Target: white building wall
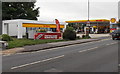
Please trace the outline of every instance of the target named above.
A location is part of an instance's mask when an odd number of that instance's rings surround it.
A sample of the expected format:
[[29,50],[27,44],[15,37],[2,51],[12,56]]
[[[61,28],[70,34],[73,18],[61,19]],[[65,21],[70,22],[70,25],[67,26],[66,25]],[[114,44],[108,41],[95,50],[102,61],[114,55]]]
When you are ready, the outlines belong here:
[[9,25],[9,31],[8,35],[11,36],[17,36],[18,30],[17,24],[18,26],[17,22],[10,22]]
[[[17,38],[23,38],[24,35],[26,35],[26,27],[22,27],[22,23],[36,23],[40,24],[38,23],[43,24],[55,24],[55,22],[42,22],[34,20],[26,20],[20,19],[16,19],[14,20],[7,20],[3,21],[2,32],[2,34],[7,34],[7,31],[5,31],[5,27],[4,23],[8,23],[8,35],[13,36],[17,36]],[[66,28],[66,25],[68,25],[64,23],[65,27],[64,29],[63,27],[63,32]]]
[[[3,21],[2,26],[2,34],[7,34],[10,36],[18,36],[18,38],[22,38],[24,36],[26,32],[26,28],[24,27],[22,27],[22,23],[24,22],[20,21]],[[5,27],[5,23],[8,23],[8,34],[7,32]]]
[[22,27],[22,22],[20,22],[22,21],[18,22],[18,34],[17,38],[23,38],[23,34],[24,36],[26,31],[25,27]]
[[[4,22],[3,20],[2,25],[2,34],[9,34],[7,33],[8,31],[8,27],[7,27],[9,23],[8,22]],[[6,26],[6,24],[7,24],[7,25]]]
[[2,20],[2,34],[4,34],[4,22]]

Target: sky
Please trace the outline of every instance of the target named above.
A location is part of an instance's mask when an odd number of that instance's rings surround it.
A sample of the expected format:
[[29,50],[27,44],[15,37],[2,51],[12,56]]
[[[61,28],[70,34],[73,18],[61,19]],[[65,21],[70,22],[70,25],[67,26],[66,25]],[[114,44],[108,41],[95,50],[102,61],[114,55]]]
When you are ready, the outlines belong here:
[[[71,20],[87,20],[88,18],[88,0],[37,0],[36,5],[36,7],[40,7],[39,12],[40,12],[39,14],[40,16],[38,18],[39,21],[55,21],[53,20],[57,19],[61,22],[63,22]],[[118,19],[118,1],[120,1],[120,0],[89,0],[90,4],[89,7],[90,5],[90,19],[108,19],[108,20],[112,18],[114,18]]]

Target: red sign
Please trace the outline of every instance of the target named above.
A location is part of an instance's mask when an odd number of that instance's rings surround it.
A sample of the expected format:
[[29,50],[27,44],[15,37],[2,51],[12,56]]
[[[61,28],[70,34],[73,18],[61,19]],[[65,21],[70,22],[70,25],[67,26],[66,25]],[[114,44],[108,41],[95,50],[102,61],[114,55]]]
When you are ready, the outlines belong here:
[[57,28],[56,26],[57,33],[58,32],[60,32],[60,24],[58,20],[56,18],[55,20]]
[[61,33],[37,33],[36,35],[35,33],[34,39],[61,39],[62,36]]
[[110,30],[117,30],[115,28],[111,28]]
[[104,20],[97,20],[95,21],[101,22]]

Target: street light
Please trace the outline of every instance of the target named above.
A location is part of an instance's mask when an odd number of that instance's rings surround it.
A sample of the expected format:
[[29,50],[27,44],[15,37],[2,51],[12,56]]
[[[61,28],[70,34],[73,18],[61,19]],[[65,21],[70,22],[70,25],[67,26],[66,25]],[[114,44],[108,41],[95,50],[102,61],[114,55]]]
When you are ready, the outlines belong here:
[[89,0],[88,1],[88,22],[89,20]]
[[87,34],[89,37],[90,27],[89,15],[89,0],[88,1],[88,16],[87,25],[85,25],[89,28],[86,30],[86,36]]

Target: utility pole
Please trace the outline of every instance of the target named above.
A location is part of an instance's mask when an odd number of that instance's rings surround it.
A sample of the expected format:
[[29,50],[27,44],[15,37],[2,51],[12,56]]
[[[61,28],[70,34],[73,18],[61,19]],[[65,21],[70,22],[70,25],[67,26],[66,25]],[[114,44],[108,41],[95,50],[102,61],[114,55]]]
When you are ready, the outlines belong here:
[[118,3],[118,20],[120,20],[120,13],[119,15],[120,11],[120,0]]
[[0,0],[0,36],[2,33],[2,1]]

